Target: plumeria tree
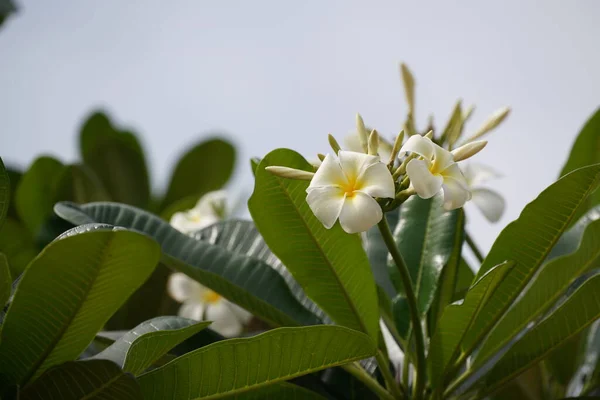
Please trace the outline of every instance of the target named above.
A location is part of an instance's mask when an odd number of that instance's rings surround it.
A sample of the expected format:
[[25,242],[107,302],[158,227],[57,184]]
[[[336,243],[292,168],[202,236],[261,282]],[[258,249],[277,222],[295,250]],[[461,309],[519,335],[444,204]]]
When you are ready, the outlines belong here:
[[[0,165],[0,251],[0,301],[4,306],[0,336],[0,398],[5,399],[165,399],[237,398],[258,399],[557,399],[598,394],[600,387],[600,275],[600,205],[599,110],[584,124],[558,180],[527,205],[519,217],[504,228],[487,255],[477,248],[474,237],[465,229],[465,206],[472,202],[490,222],[498,222],[506,206],[502,195],[482,184],[500,174],[470,158],[483,159],[487,150],[485,137],[509,115],[509,108],[502,108],[469,136],[467,123],[474,110],[457,103],[445,128],[436,130],[431,118],[423,130],[415,120],[415,80],[406,66],[400,67],[408,108],[402,132],[389,138],[366,126],[361,116],[356,117],[356,129],[341,144],[330,134],[330,148],[311,163],[292,149],[278,149],[251,161],[255,181],[248,207],[253,220],[233,218],[231,195],[221,189],[233,169],[233,147],[220,138],[204,142],[184,154],[175,167],[167,193],[152,196],[142,149],[132,133],[113,126],[104,115],[94,115],[82,128],[82,164],[66,166],[52,159],[39,159],[23,176]],[[470,248],[478,260],[468,265],[462,247]]]

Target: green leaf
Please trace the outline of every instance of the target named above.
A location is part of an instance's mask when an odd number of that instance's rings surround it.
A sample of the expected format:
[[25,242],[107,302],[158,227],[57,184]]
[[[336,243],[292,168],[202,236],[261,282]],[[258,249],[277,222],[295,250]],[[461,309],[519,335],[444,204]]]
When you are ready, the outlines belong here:
[[577,251],[573,254],[557,258],[544,266],[539,273],[532,284],[513,307],[509,310],[494,328],[478,353],[473,368],[481,366],[485,361],[507,344],[532,321],[534,321],[550,309],[555,302],[562,296],[566,289],[582,275],[600,266],[600,221],[593,221],[587,228]]
[[[409,270],[421,315],[427,313],[434,299],[442,269],[449,262],[456,244],[463,236],[464,214],[462,210],[446,211],[442,206],[442,197],[438,196],[427,200],[422,199],[417,196],[412,196],[401,206],[399,221],[393,234],[398,248]],[[393,260],[388,259],[388,266],[390,275],[398,291],[403,293],[404,291],[399,273]]]
[[162,203],[161,210],[182,199],[188,197],[196,198],[194,203],[205,193],[219,189],[225,185],[231,176],[235,165],[235,148],[228,142],[219,138],[214,138],[195,145],[181,157],[176,166],[171,177],[169,187]]
[[509,350],[492,369],[485,379],[486,387],[486,392],[491,392],[506,382],[541,360],[553,350],[574,336],[600,317],[600,275],[595,275],[582,284],[564,303],[549,316],[528,332],[518,341]]
[[369,334],[376,341],[379,331],[378,301],[375,282],[359,235],[348,235],[337,223],[332,229],[326,229],[313,214],[305,200],[308,182],[281,178],[266,171],[264,167],[277,165],[310,171],[315,170],[301,155],[289,149],[279,149],[273,151],[263,158],[257,170],[254,191],[249,201],[249,210],[258,229],[271,250],[282,261],[310,298],[337,323]]
[[600,180],[600,164],[575,170],[547,188],[532,202],[525,207],[518,219],[512,222],[501,232],[484,261],[477,275],[479,278],[494,265],[508,259],[515,260],[516,266],[514,270],[501,285],[496,296],[483,306],[483,312],[479,313],[477,319],[463,341],[463,349],[469,353],[488,332],[522,291],[538,270],[554,245],[575,216],[576,210],[597,187]]
[[70,361],[50,369],[22,391],[21,400],[45,399],[50,400],[110,399],[115,400],[128,400],[143,399],[140,388],[134,377],[121,371],[113,362],[102,360],[91,360],[87,361]]
[[8,17],[17,11],[17,9],[12,0],[0,0],[0,26],[3,26],[2,25]]
[[18,220],[18,213],[16,209],[16,200],[15,202],[16,192],[17,188],[23,175],[21,171],[10,167],[5,165],[6,172],[8,176],[10,185],[9,188],[10,193],[8,213],[7,216]]
[[112,199],[116,201],[125,203],[140,207],[147,207],[150,197],[150,190],[149,175],[143,150],[136,136],[132,133],[114,128],[106,115],[100,112],[96,112],[89,117],[81,128],[80,137],[80,146],[81,156],[85,164],[92,169],[103,184]]
[[9,217],[0,228],[0,251],[6,255],[11,269],[11,274],[15,277],[21,274],[32,259],[36,256],[38,252],[33,240],[28,230],[21,223],[14,219]]
[[257,157],[254,157],[250,159],[250,164],[253,175],[254,176],[256,175],[256,171],[261,161],[261,159]]
[[[579,387],[581,389],[591,389],[600,387],[600,320],[597,320],[589,329],[583,339],[584,341],[582,350],[579,354],[580,364],[571,381],[573,386]],[[575,390],[574,393],[579,393],[579,390]],[[569,392],[573,392],[571,389]]]
[[[389,253],[378,227],[375,226],[366,232],[366,239],[364,243],[365,250],[369,260],[375,281],[385,292],[390,298],[394,298],[397,293],[395,288],[390,278],[390,274],[387,266]],[[399,210],[395,210],[384,214],[386,218],[391,230],[394,230],[398,222],[399,214]]]
[[325,400],[326,398],[317,393],[296,385],[285,382],[280,382],[263,387],[259,389],[241,393],[230,396],[224,396],[225,399],[240,400],[277,400],[281,399],[292,400]]
[[0,312],[8,300],[10,296],[12,288],[12,281],[8,262],[4,254],[0,253]]
[[409,336],[411,319],[410,318],[410,312],[407,300],[403,295],[399,294],[392,301],[392,313],[395,326],[397,331],[401,338],[407,341]]
[[103,351],[92,358],[97,359],[103,359],[113,361],[126,372],[139,375],[172,348],[189,337],[210,325],[210,322],[199,322],[185,318],[173,316],[161,316],[142,323],[127,333]]
[[[60,203],[54,208],[57,214],[76,225],[96,222],[119,226],[149,235],[161,245],[163,253],[161,262],[170,267],[184,273],[259,317],[274,325],[310,325],[321,322],[298,302],[280,274],[254,253],[247,254],[230,251],[222,246],[205,241],[197,240],[176,230],[163,220],[151,214],[133,207],[114,203],[92,203],[80,206],[68,203]],[[250,241],[257,239],[255,236],[246,238]]]
[[473,282],[475,277],[475,274],[472,269],[469,265],[464,258],[461,258],[458,268],[458,274],[456,284],[455,297],[454,295],[453,300],[456,300],[457,296],[462,299],[464,295]]
[[597,206],[587,211],[568,231],[563,234],[552,249],[545,262],[547,262],[557,257],[575,252],[580,245],[584,232],[590,223],[599,219],[600,219],[600,206]]
[[452,304],[446,307],[438,324],[437,329],[431,341],[429,354],[427,360],[431,382],[434,389],[440,387],[446,375],[451,371],[452,363],[458,355],[460,350],[460,344],[465,336],[472,327],[474,322],[481,311],[481,304],[494,295],[499,286],[515,265],[511,262],[505,262],[490,270],[473,284],[467,293],[464,302],[460,304]]
[[3,162],[0,157],[0,228],[3,223],[8,212],[10,201],[10,197],[11,196],[10,189],[10,180],[6,170]]
[[106,201],[111,199],[99,178],[92,169],[85,165],[74,164],[66,167],[61,176],[58,185],[60,196],[60,200],[70,200],[79,203],[84,203],[96,201]]
[[27,268],[17,288],[12,302],[8,310],[1,334],[0,351],[0,376],[10,383],[25,384],[52,366],[75,359],[93,339],[96,333],[134,290],[146,280],[158,262],[160,251],[158,245],[148,237],[136,233],[123,231],[99,231],[71,235],[67,233],[64,238],[53,242],[40,253]]
[[279,328],[254,337],[222,341],[191,352],[159,368],[142,375],[138,379],[146,400],[170,398],[182,399],[221,398],[255,389],[320,370],[373,356],[377,350],[375,343],[367,336],[359,332],[340,326],[321,326],[290,328]]
[[51,157],[43,156],[36,159],[24,175],[17,189],[15,201],[19,216],[31,234],[35,237],[40,231],[43,225],[52,213],[52,209],[56,201],[60,200],[58,197],[58,190],[61,177],[66,167],[59,161]]

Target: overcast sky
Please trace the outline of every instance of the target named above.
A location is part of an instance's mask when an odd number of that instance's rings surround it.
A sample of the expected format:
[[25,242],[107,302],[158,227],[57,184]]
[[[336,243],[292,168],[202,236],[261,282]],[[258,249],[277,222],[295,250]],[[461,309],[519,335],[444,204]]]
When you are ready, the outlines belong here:
[[83,117],[95,108],[105,108],[118,122],[139,132],[151,162],[152,176],[156,187],[165,185],[171,166],[186,145],[219,130],[226,133],[241,149],[235,184],[253,190],[247,158],[262,155],[277,147],[290,147],[308,156],[328,150],[326,135],[331,132],[341,140],[354,126],[354,114],[359,111],[369,125],[390,136],[401,128],[406,109],[397,67],[401,60],[408,64],[417,78],[417,111],[421,128],[432,111],[443,126],[457,98],[478,106],[469,129],[473,130],[499,106],[510,105],[514,110],[508,121],[489,138],[490,144],[476,160],[491,165],[506,176],[489,185],[503,193],[509,205],[499,224],[489,225],[473,207],[467,206],[470,227],[481,246],[487,249],[504,225],[517,217],[523,206],[556,179],[579,128],[600,103],[600,56],[598,50],[600,1],[516,1],[494,2],[470,1],[407,2],[395,1],[236,1],[28,1],[18,0],[20,12],[0,29],[0,154],[7,162],[25,167],[40,153],[51,153],[66,162],[77,160],[76,133]]

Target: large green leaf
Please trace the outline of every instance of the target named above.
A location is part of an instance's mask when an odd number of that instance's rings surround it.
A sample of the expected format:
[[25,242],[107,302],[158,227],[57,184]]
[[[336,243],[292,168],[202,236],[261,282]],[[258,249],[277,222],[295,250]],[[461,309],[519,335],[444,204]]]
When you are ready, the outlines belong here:
[[157,244],[149,238],[133,231],[97,231],[68,235],[52,243],[39,254],[27,268],[18,286],[13,300],[8,310],[1,334],[0,351],[0,375],[4,382],[23,384],[38,376],[50,367],[76,358],[93,339],[96,333],[132,292],[146,280],[158,262],[160,250]]
[[[600,163],[600,108],[598,108],[587,121],[579,133],[573,145],[568,158],[560,174],[561,177],[579,168],[593,164]],[[600,191],[596,191],[594,194],[590,195],[586,201],[578,211],[575,218],[578,218],[590,208],[600,203]]]
[[1,227],[7,214],[9,208],[11,192],[10,194],[10,180],[6,170],[3,162],[0,157],[0,227]]
[[99,178],[87,165],[74,164],[66,167],[62,173],[58,184],[58,188],[60,200],[71,200],[77,203],[84,203],[96,201],[106,201],[111,199]]
[[10,185],[9,187],[10,195],[9,200],[8,217],[17,219],[19,218],[18,213],[16,207],[16,202],[15,200],[17,188],[23,175],[23,172],[17,169],[13,168],[9,166],[5,166],[6,172],[8,176]]
[[600,206],[597,206],[587,211],[572,227],[570,227],[560,238],[552,249],[546,260],[546,262],[551,260],[557,257],[572,253],[576,251],[580,245],[584,232],[590,223],[599,219],[600,219]]
[[563,295],[564,291],[582,275],[591,270],[600,267],[600,221],[593,221],[587,228],[577,251],[573,254],[557,258],[544,266],[539,273],[532,284],[513,307],[509,310],[494,328],[478,353],[473,368],[477,367],[508,343],[532,321],[537,319],[550,309],[555,302]]
[[37,236],[42,226],[52,213],[52,208],[58,199],[59,186],[62,174],[64,173],[65,167],[60,161],[51,157],[43,156],[35,160],[22,178],[17,189],[15,201],[17,210],[20,218],[33,236]]
[[314,392],[299,386],[285,382],[279,382],[259,389],[224,397],[225,399],[238,400],[277,400],[281,399],[292,400],[325,400],[326,398]]
[[311,299],[337,323],[367,333],[377,341],[379,329],[378,301],[376,287],[366,254],[362,247],[360,236],[345,233],[338,224],[327,230],[314,215],[305,200],[308,182],[281,178],[274,175],[264,169],[268,166],[279,165],[309,171],[315,170],[299,153],[286,149],[279,149],[273,151],[263,158],[256,172],[255,189],[249,201],[249,209],[257,227],[271,250],[282,261]]
[[143,399],[140,388],[134,377],[121,371],[119,367],[110,361],[102,360],[90,360],[88,361],[71,361],[52,368],[47,371],[34,382],[26,387],[21,394],[21,400],[35,400],[39,399],[52,400],[68,400],[95,399],[128,400]]
[[[401,207],[399,220],[394,232],[394,237],[398,248],[409,270],[418,302],[419,310],[422,316],[429,310],[436,293],[439,277],[444,266],[448,263],[458,241],[462,240],[464,221],[464,214],[462,210],[446,211],[442,206],[442,199],[440,195],[430,199],[422,199],[417,196],[412,196]],[[388,265],[391,277],[398,291],[403,291],[402,283],[396,265],[390,257]]]
[[509,224],[500,234],[484,261],[478,273],[478,278],[494,265],[509,259],[515,261],[516,266],[512,273],[502,283],[495,296],[486,303],[463,342],[463,349],[469,353],[490,330],[521,292],[538,270],[554,245],[571,222],[579,206],[585,201],[586,197],[596,189],[600,180],[600,164],[573,171],[547,188],[532,202],[525,207],[518,219]]
[[474,283],[467,293],[464,301],[460,304],[452,304],[446,307],[438,324],[437,329],[431,341],[427,362],[431,381],[434,389],[438,389],[443,382],[444,378],[451,368],[454,360],[459,354],[461,341],[472,327],[474,321],[481,312],[481,305],[495,293],[501,283],[514,266],[513,262],[505,262],[490,270]]
[[15,277],[21,274],[32,259],[36,256],[38,252],[34,242],[27,228],[18,221],[9,217],[0,228],[0,251],[4,253],[8,259],[11,270],[11,274]]
[[322,325],[322,326],[291,328],[279,328],[254,337],[222,341],[191,352],[159,368],[142,375],[138,379],[146,400],[172,398],[183,400],[206,398],[220,398],[260,388],[278,382],[320,370],[373,356],[377,349],[375,343],[365,334],[344,327]]
[[579,356],[581,362],[571,382],[569,389],[569,393],[581,393],[582,389],[591,389],[600,387],[600,320],[597,320],[590,328],[584,338],[583,346]]
[[564,303],[549,316],[523,336],[520,340],[516,342],[492,369],[485,379],[486,392],[491,392],[542,359],[553,350],[574,336],[600,317],[600,275],[595,275],[582,284]]
[[133,133],[116,129],[104,113],[96,112],[91,115],[82,126],[80,134],[80,151],[84,163],[92,169],[99,178],[113,200],[141,207],[147,207],[150,197],[150,188],[149,175],[143,150],[137,138]]
[[194,203],[205,193],[219,189],[227,183],[233,171],[235,164],[235,149],[230,143],[222,139],[214,138],[195,145],[180,158],[172,174],[167,192],[163,201],[161,211],[172,204],[185,198],[192,198]]
[[0,253],[0,309],[1,311],[8,300],[10,296],[12,288],[12,283],[10,271],[8,262],[4,254]]
[[55,209],[58,214],[76,225],[96,222],[119,226],[149,235],[161,245],[163,253],[162,263],[174,269],[181,271],[235,303],[240,305],[255,315],[275,325],[309,325],[321,323],[318,319],[298,302],[291,292],[281,275],[265,262],[253,254],[247,254],[230,251],[225,247],[202,240],[197,240],[181,233],[156,216],[130,206],[113,203],[92,203],[80,206],[69,203],[59,203]]
[[[364,241],[364,246],[370,263],[374,278],[377,284],[384,290],[388,297],[393,298],[396,296],[397,292],[391,280],[387,264],[388,260],[389,252],[377,226],[375,226],[366,232],[366,238]],[[400,209],[384,213],[390,229],[394,230],[398,222],[399,215]]]
[[141,373],[176,345],[208,326],[211,322],[198,322],[190,319],[173,316],[164,316],[154,318],[139,325],[124,335],[103,351],[92,358],[113,361],[125,371],[137,375]]

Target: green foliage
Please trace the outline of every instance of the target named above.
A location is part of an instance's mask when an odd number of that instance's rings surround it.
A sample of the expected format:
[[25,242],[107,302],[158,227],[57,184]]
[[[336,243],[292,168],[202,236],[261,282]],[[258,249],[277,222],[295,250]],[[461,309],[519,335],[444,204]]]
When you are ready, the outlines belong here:
[[29,263],[37,254],[37,248],[27,228],[10,216],[0,228],[0,251],[6,255],[11,269],[11,274],[15,277],[21,274]]
[[272,384],[263,388],[229,396],[222,397],[226,399],[245,400],[276,400],[280,399],[293,400],[325,400],[326,398],[316,393],[296,385],[291,384],[284,382]]
[[8,300],[10,296],[11,292],[11,287],[12,283],[9,265],[7,260],[4,254],[0,253],[0,309],[2,309]]
[[10,180],[6,170],[3,162],[0,157],[0,227],[1,227],[8,212],[10,199]]
[[146,162],[142,147],[134,134],[127,131],[122,131],[114,127],[104,113],[96,112],[89,117],[82,126],[79,139],[81,155],[84,162],[98,177],[113,200],[140,207],[147,207],[150,197],[150,185]]
[[116,365],[110,361],[100,360],[90,360],[88,361],[70,361],[54,367],[45,372],[32,384],[26,387],[21,394],[20,398],[24,400],[42,399],[55,400],[105,399],[120,400],[143,400],[142,394],[139,386],[134,377],[125,373]]
[[[314,324],[321,322],[297,301],[282,277],[264,261],[250,254],[237,253],[226,248],[206,241],[197,240],[181,233],[154,215],[129,206],[112,203],[92,203],[78,207],[73,204],[60,203],[56,208],[57,214],[77,225],[95,222],[119,226],[143,233],[153,238],[161,245],[163,253],[161,261],[167,266],[185,273],[196,280],[237,304],[241,304],[249,311],[275,326]],[[252,240],[258,238],[256,233],[253,238],[240,236],[239,239]]]
[[374,342],[366,335],[347,328],[336,326],[316,326],[296,328],[279,328],[251,338],[233,339],[216,343],[191,352],[161,367],[140,376],[139,380],[145,400],[170,398],[180,399],[221,398],[255,389],[308,373],[372,356],[377,351]]
[[249,209],[258,229],[273,252],[285,265],[295,278],[302,286],[307,295],[337,323],[369,334],[374,340],[378,339],[379,326],[378,303],[376,287],[366,254],[362,248],[359,236],[346,234],[338,224],[328,231],[316,218],[305,201],[307,182],[280,178],[266,171],[265,167],[275,165],[284,166],[309,171],[314,169],[299,153],[285,149],[278,149],[270,153],[263,158],[257,170],[254,191],[249,201]]
[[[223,140],[215,138],[200,143],[194,146],[181,157],[176,166],[171,177],[168,190],[162,202],[161,211],[169,207],[168,217],[177,211],[191,208],[203,194],[222,188],[231,176],[235,165],[235,149],[231,144]],[[175,202],[179,202],[178,207],[172,207]]]
[[75,359],[89,344],[97,332],[132,292],[144,282],[157,264],[160,252],[157,244],[146,236],[131,232],[96,231],[72,235],[54,242],[38,255],[28,267],[18,286],[2,327],[0,346],[0,375],[4,384],[11,383],[24,384],[34,379],[50,367]]
[[170,316],[164,316],[151,319],[139,325],[121,337],[103,351],[92,358],[113,361],[126,372],[130,372],[134,375],[139,375],[172,348],[181,342],[208,326],[210,322],[199,323],[185,318]]
[[0,28],[4,22],[5,22],[7,18],[17,10],[12,0],[0,0]]

